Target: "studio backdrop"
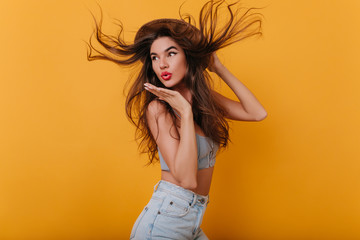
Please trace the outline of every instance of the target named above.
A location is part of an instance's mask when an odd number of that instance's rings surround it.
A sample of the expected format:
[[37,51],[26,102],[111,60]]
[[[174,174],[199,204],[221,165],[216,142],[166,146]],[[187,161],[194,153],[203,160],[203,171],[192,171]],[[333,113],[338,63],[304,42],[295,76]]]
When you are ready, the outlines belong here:
[[[154,186],[160,179],[160,164],[145,167],[147,156],[139,154],[135,137],[135,129],[126,118],[124,86],[137,68],[122,68],[113,63],[104,61],[87,62],[87,43],[94,27],[92,12],[99,21],[101,5],[103,12],[104,31],[109,34],[117,34],[115,17],[124,24],[124,38],[131,43],[140,25],[156,18],[178,18],[178,9],[183,2],[182,12],[192,14],[197,21],[198,13],[205,1],[161,0],[96,0],[1,0],[0,8],[0,240],[103,240],[128,239],[135,220],[151,196]],[[226,151],[219,153],[210,193],[210,200],[202,227],[210,239],[284,240],[341,240],[360,239],[360,145],[360,97],[360,30],[360,0],[293,0],[245,0],[243,7],[266,7],[260,11],[264,16],[262,38],[250,38],[217,52],[219,58],[256,96],[268,112],[267,118],[260,122],[230,122],[231,143]],[[230,98],[236,99],[224,82],[214,77],[215,89]]]

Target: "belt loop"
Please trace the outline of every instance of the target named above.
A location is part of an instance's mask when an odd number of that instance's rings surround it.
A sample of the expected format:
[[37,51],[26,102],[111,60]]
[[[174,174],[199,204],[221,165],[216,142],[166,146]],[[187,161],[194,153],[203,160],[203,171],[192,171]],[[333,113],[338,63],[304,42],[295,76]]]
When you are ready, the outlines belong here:
[[197,195],[195,194],[193,194],[193,198],[191,204],[190,202],[190,206],[194,206],[196,203],[197,199]]
[[158,181],[159,182],[155,184],[154,188],[154,192],[156,192],[157,189],[159,184],[161,181],[162,180]]

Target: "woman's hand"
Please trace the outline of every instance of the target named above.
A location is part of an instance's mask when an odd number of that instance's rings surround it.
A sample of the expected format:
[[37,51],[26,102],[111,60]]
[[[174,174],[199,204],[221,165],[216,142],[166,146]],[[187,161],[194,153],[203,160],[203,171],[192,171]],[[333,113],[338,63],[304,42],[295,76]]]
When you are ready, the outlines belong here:
[[155,86],[149,83],[145,83],[144,85],[146,90],[152,93],[157,96],[160,100],[166,101],[170,106],[182,115],[188,113],[192,113],[192,109],[190,104],[179,92],[172,90]]
[[214,52],[211,57],[210,60],[209,67],[208,65],[208,70],[212,72],[218,73],[219,68],[223,66],[216,54],[215,52]]

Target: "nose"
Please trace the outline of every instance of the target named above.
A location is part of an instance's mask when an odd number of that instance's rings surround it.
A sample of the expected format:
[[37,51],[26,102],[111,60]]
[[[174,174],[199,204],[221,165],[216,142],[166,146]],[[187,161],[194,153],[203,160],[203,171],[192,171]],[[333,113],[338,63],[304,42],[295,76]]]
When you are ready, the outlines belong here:
[[168,68],[168,63],[165,58],[161,58],[160,61],[160,65],[159,63],[160,69],[162,69]]

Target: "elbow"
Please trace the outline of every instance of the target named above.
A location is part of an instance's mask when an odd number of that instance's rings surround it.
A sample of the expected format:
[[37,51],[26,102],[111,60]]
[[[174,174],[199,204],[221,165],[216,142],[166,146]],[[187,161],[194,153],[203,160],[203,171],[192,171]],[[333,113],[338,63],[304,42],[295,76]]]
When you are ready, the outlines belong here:
[[[183,187],[182,188],[191,190],[196,189],[198,184],[197,179],[197,163],[194,167],[194,169],[190,169],[189,167],[176,168],[176,166],[174,166],[173,173],[172,171],[174,177],[177,181],[179,186]],[[194,163],[196,160],[198,159],[194,159]]]
[[[177,172],[173,172],[172,174],[178,183],[178,185],[182,187],[182,188],[189,189],[196,189],[197,187],[197,175],[196,171],[195,174],[191,174],[181,175],[175,173]],[[189,173],[188,171],[187,173]]]
[[186,189],[196,189],[197,185],[197,183],[196,179],[192,179],[194,180],[182,181],[180,184],[180,186]]
[[265,111],[263,111],[263,112],[259,114],[255,117],[255,121],[260,121],[264,120],[267,116],[267,112]]

